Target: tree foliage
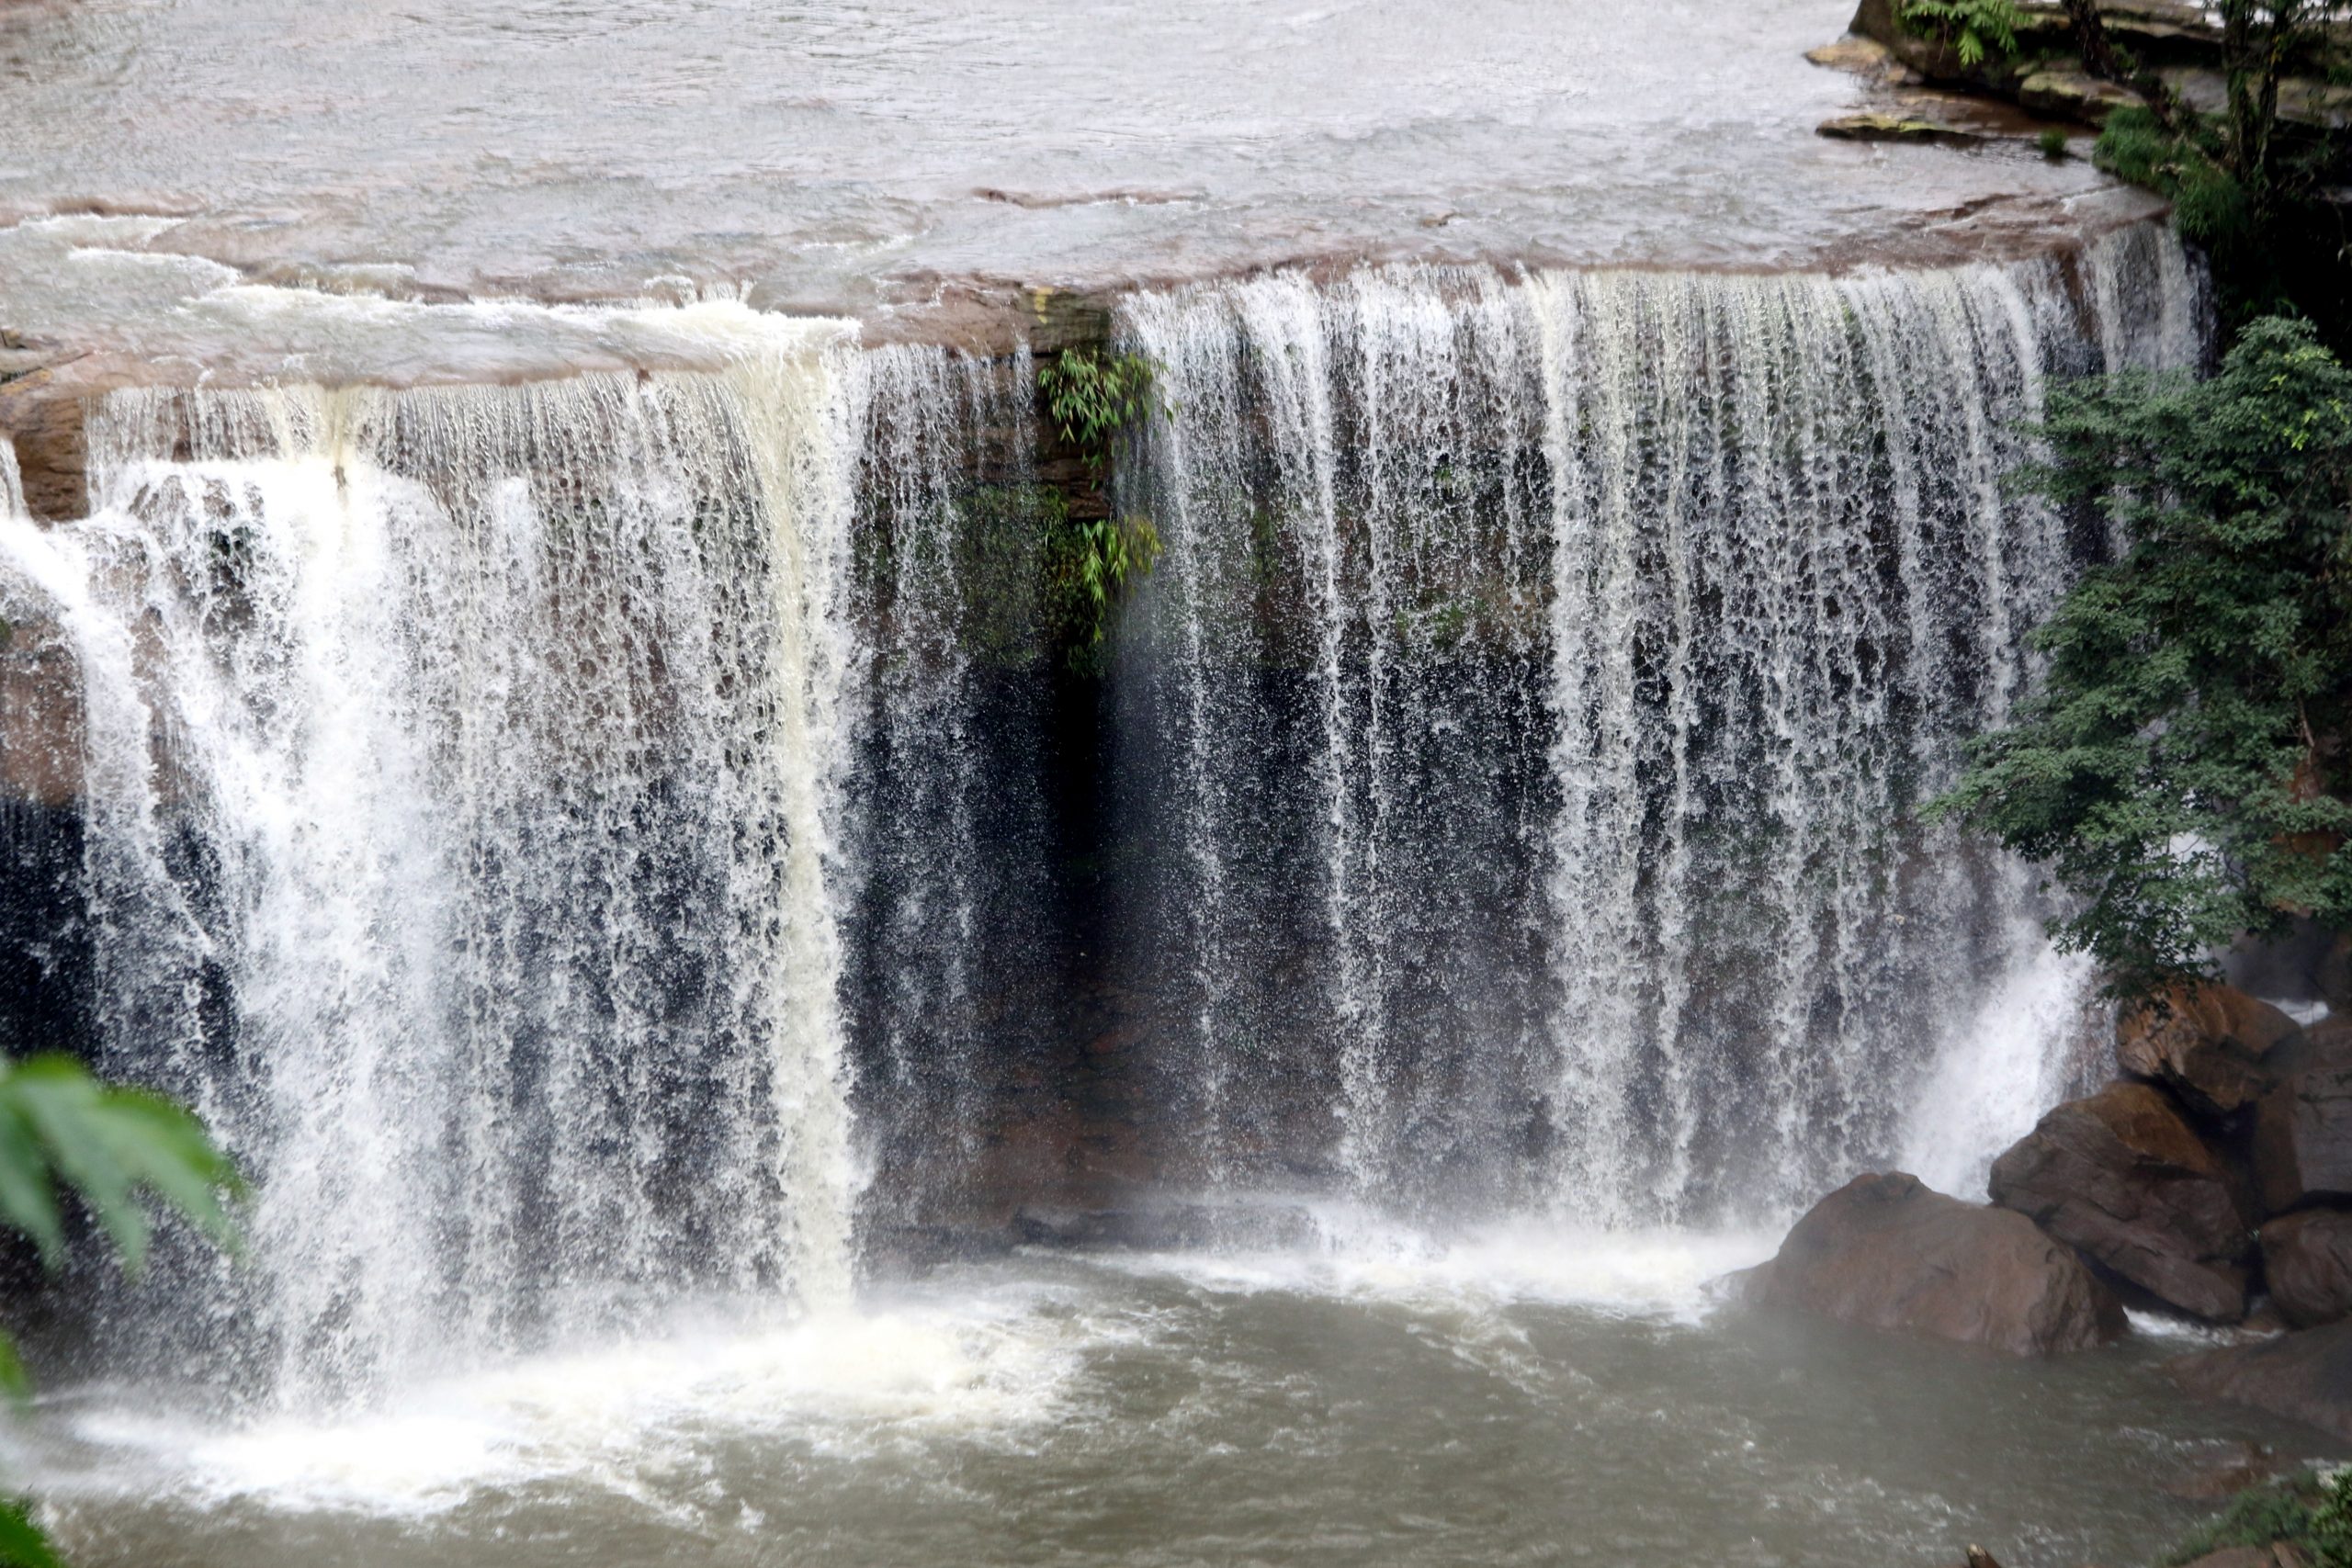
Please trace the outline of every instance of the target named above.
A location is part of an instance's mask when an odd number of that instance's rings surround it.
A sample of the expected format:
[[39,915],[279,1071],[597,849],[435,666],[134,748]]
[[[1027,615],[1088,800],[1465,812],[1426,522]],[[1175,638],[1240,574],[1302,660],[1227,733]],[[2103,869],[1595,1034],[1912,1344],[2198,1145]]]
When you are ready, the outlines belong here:
[[1994,51],[2005,58],[2018,53],[2017,29],[2025,19],[2013,0],[1897,0],[1896,16],[1905,29],[1951,44],[1962,66],[1972,69],[1983,63]]
[[[178,1215],[216,1246],[234,1248],[238,1235],[233,1202],[242,1190],[235,1169],[193,1115],[169,1100],[145,1090],[101,1084],[73,1058],[47,1055],[17,1063],[0,1057],[0,1221],[30,1239],[52,1271],[63,1263],[69,1231],[61,1189],[77,1198],[127,1269],[137,1271],[146,1260],[156,1211]],[[55,1553],[22,1503],[0,1501],[0,1568],[59,1568]],[[0,1334],[0,1390],[21,1403],[30,1396],[30,1382],[12,1341]]]
[[2335,133],[2289,124],[2281,112],[2281,89],[2291,72],[2314,79],[2342,80],[2338,31],[2352,17],[2352,5],[2341,0],[2219,0],[2223,86],[2220,113],[2195,110],[2171,83],[2112,40],[2093,0],[2067,0],[2086,70],[2137,91],[2143,103],[2118,109],[2106,120],[2095,156],[2100,168],[2173,200],[2181,231],[2211,252],[2226,316],[2234,323],[2290,308],[2331,322],[2340,315],[2343,283],[2341,228],[2324,195],[2341,152]]
[[2245,933],[2274,933],[2300,913],[2340,928],[2352,920],[2352,803],[2346,800],[2343,750],[2352,712],[2352,376],[2303,323],[2272,319],[2250,326],[2212,380],[2122,376],[2054,396],[2046,430],[2052,459],[2024,479],[2056,503],[2103,510],[2131,543],[2120,560],[2087,572],[2035,637],[2048,661],[2045,680],[2011,727],[1980,739],[1966,776],[1933,809],[1963,817],[2049,868],[2077,902],[2052,928],[2061,944],[2098,957],[2123,995],[2210,970],[2212,952]]

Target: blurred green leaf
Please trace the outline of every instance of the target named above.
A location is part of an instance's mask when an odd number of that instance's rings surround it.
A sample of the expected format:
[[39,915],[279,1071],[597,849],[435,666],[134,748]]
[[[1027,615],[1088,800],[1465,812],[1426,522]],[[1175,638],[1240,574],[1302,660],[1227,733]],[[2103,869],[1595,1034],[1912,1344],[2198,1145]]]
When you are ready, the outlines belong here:
[[44,1532],[31,1521],[28,1505],[20,1501],[0,1502],[0,1568],[63,1568]]

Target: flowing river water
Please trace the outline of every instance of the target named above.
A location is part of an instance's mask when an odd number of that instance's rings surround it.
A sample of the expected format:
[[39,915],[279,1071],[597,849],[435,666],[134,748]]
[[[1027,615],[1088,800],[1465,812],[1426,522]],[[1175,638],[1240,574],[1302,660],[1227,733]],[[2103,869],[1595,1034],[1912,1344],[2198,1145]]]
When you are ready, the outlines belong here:
[[[78,503],[39,520],[0,441],[1,719],[13,968],[81,1049],[196,1103],[255,1179],[245,1259],[170,1253],[140,1281],[86,1269],[39,1299],[44,1404],[5,1451],[81,1564],[1928,1562],[1980,1539],[2012,1566],[2145,1560],[2199,1511],[2160,1488],[2234,1440],[2324,1454],[2316,1434],[2181,1400],[2161,1368],[2189,1338],[2152,1319],[2121,1347],[2039,1365],[1746,1316],[1714,1289],[1832,1184],[1896,1166],[1974,1198],[1992,1156],[2097,1067],[2082,966],[2049,951],[2032,872],[1911,814],[2031,682],[2030,627],[2107,540],[2005,487],[2053,383],[2104,369],[2194,367],[2205,350],[2200,266],[2140,199],[2021,147],[1861,149],[1811,135],[1863,89],[1800,58],[1846,19],[1816,0],[1701,5],[618,6],[282,7],[258,0],[0,0],[0,90],[21,129],[0,154],[0,322],[79,390]],[[1109,344],[1152,357],[1165,407],[1120,455],[1111,501],[1155,520],[1165,551],[1079,676],[1056,644],[1037,554],[1069,506],[1031,405],[1053,289],[1083,289]]]

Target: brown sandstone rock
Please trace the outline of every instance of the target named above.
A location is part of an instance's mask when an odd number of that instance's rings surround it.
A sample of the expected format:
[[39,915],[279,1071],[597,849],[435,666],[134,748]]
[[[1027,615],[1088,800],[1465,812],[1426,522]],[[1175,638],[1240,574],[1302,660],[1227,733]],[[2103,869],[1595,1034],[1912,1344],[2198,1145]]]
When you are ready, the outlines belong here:
[[2265,1277],[2273,1302],[2294,1327],[2311,1328],[2352,1315],[2352,1213],[2332,1210],[2308,1210],[2271,1219],[2258,1233]]
[[2100,1265],[2172,1305],[2213,1321],[2234,1322],[2245,1316],[2252,1252],[2251,1202],[2242,1178],[2194,1129],[2171,1099],[2151,1085],[2121,1083],[2054,1110],[1994,1165],[1990,1190],[1996,1203],[2018,1211]]
[[2183,1358],[2170,1368],[2177,1382],[2193,1394],[2245,1404],[2323,1428],[2342,1438],[2352,1438],[2352,1322],[2339,1324]]
[[2277,1009],[2229,986],[2207,984],[2177,987],[2160,998],[2128,1010],[2117,1023],[2116,1044],[2117,1062],[2126,1075],[2165,1084],[2193,1111],[2210,1118],[2226,1118],[2254,1104],[2274,1085],[2264,1061],[2275,1049],[2296,1039],[2301,1027]]
[[0,379],[0,439],[12,439],[20,466],[25,502],[35,516],[53,520],[76,518],[86,513],[85,407],[86,389],[51,368]]
[[2118,107],[2137,106],[2144,102],[2138,94],[2126,87],[2093,77],[2080,68],[2063,64],[2044,66],[2025,75],[2017,87],[2018,100],[2023,107],[2039,114],[2075,119],[2099,126]]
[[2276,1215],[2314,1202],[2352,1199],[2352,1035],[2340,1021],[2332,1019],[2310,1032],[2304,1042],[2281,1052],[2282,1080],[2264,1096],[2257,1108],[2252,1151],[2253,1172],[2264,1213]]
[[1845,1323],[1992,1347],[2018,1356],[2091,1348],[2118,1338],[2124,1327],[2120,1303],[2074,1255],[2020,1216],[2000,1209],[1970,1204],[1934,1192],[1907,1174],[1861,1176],[1823,1200],[1792,1228],[1776,1258],[1736,1278],[1739,1297],[1759,1306],[1798,1309]]
[[1919,143],[1959,146],[1971,145],[1984,139],[1980,134],[1967,129],[1916,116],[1871,111],[1861,111],[1837,117],[1817,126],[1817,135],[1836,140]]

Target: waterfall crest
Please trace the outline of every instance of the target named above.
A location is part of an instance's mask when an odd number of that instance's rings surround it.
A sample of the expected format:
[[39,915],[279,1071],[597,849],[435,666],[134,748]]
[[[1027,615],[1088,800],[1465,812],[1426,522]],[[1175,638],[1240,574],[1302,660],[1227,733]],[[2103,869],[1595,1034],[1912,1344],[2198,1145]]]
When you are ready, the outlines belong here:
[[83,672],[88,897],[111,1069],[187,1095],[256,1177],[251,1269],[223,1276],[216,1314],[238,1319],[260,1379],[290,1404],[359,1396],[390,1378],[554,1337],[616,1329],[685,1290],[820,1303],[846,1297],[854,1185],[837,986],[842,958],[827,869],[836,858],[849,506],[852,356],[834,324],[760,324],[741,311],[731,369],[714,375],[595,376],[517,388],[112,393],[91,420],[93,516],[68,528],[12,530],[0,561],[63,625]]
[[1137,616],[1130,715],[1158,769],[1135,807],[1159,852],[1137,916],[1157,983],[1182,999],[1192,1115],[1208,1179],[1284,1179],[1317,1160],[1366,1197],[1408,1204],[1476,1196],[1612,1224],[1758,1215],[1807,1199],[1829,1178],[1906,1151],[1906,1114],[1928,1072],[2036,1105],[2041,1077],[2002,1089],[1957,1067],[1988,1000],[2047,958],[2030,874],[1909,815],[1956,770],[1961,739],[2006,714],[2030,673],[2026,640],[2094,542],[2002,487],[2052,374],[2194,362],[2200,312],[2194,270],[2168,231],[2143,226],[2063,260],[1845,278],[1388,268],[1324,283],[1283,274],[1136,298],[1122,308],[1122,339],[1162,365],[1172,416],[1151,433],[1134,501],[1159,517],[1168,554]]

